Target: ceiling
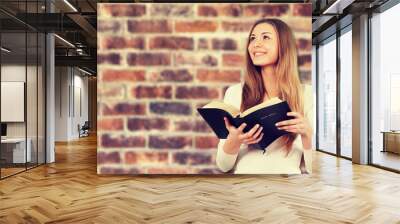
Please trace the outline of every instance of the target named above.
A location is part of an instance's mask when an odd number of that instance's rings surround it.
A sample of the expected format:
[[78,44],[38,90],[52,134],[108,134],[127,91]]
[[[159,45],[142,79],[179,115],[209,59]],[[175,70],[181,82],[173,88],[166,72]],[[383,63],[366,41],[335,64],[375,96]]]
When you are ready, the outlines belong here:
[[377,8],[381,6],[389,0],[312,0],[313,7],[312,16],[313,27],[312,32],[313,40],[313,44],[316,44],[327,38],[332,35],[338,30],[342,29],[352,23],[352,19],[364,13],[372,12]]
[[[7,42],[9,48],[15,48],[14,53],[16,57],[18,54],[27,55],[23,51],[25,44],[25,38],[21,38],[16,34],[27,31],[53,32],[62,38],[55,38],[56,65],[70,65],[79,66],[96,74],[97,61],[96,57],[97,39],[96,31],[97,29],[97,2],[122,2],[117,0],[47,0],[47,7],[44,0],[0,0],[0,23],[2,32],[7,34],[3,36],[3,47]],[[350,24],[353,17],[365,12],[377,8],[389,0],[300,0],[295,2],[312,2],[313,6],[312,17],[313,27],[312,31],[313,37],[313,43],[316,44],[335,33],[337,29],[340,29]],[[27,54],[36,52],[34,43],[28,43]],[[261,1],[263,2],[286,2],[281,0]],[[31,36],[27,40],[30,42]],[[255,0],[252,2],[261,2]]]
[[47,0],[47,6],[45,0],[0,0],[0,21],[2,33],[2,45],[12,50],[8,55],[10,59],[25,58],[25,46],[27,46],[27,52],[29,57],[36,54],[36,46],[32,44],[25,45],[25,35],[20,34],[27,32],[28,42],[32,39],[33,35],[29,34],[29,32],[37,33],[52,32],[56,33],[55,44],[56,65],[62,65],[77,66],[82,68],[95,74],[97,65],[96,58],[97,36],[96,32],[97,22],[97,0]]

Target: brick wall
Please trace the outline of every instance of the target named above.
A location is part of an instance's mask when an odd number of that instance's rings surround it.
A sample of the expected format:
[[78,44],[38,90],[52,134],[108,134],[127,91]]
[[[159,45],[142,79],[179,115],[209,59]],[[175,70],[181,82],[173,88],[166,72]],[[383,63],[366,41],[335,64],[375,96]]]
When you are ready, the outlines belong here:
[[215,164],[216,148],[218,140],[210,129],[197,113],[196,109],[214,99],[222,99],[227,87],[243,80],[244,72],[244,58],[248,33],[254,21],[263,17],[278,17],[288,23],[295,33],[299,54],[299,64],[302,82],[311,83],[311,4],[138,4],[107,4],[98,4],[98,174],[199,174],[220,173]]

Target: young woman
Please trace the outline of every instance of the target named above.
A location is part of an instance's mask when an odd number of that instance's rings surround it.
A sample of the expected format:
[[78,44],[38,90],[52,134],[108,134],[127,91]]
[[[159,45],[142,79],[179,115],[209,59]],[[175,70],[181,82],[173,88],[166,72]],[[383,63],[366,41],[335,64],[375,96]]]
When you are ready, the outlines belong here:
[[224,102],[232,105],[243,111],[253,106],[275,97],[287,101],[292,111],[288,115],[295,118],[276,123],[278,129],[285,130],[290,133],[279,138],[267,147],[266,151],[254,149],[246,146],[259,142],[263,136],[269,133],[263,133],[262,127],[256,125],[247,132],[243,133],[246,123],[235,129],[226,118],[224,123],[229,131],[228,139],[221,139],[218,145],[216,161],[219,168],[224,172],[233,171],[234,173],[287,174],[311,173],[312,153],[312,130],[311,123],[313,118],[312,93],[311,86],[301,84],[299,79],[297,57],[296,43],[291,30],[284,22],[278,19],[261,19],[254,24],[250,32],[247,45],[247,72],[244,79],[244,83],[239,83],[228,88],[224,97]]

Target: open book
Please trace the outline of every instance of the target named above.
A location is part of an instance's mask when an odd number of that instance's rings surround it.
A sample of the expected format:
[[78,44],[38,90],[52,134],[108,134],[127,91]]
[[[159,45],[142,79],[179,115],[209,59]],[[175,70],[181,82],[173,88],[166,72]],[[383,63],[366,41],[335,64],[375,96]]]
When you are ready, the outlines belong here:
[[287,133],[286,131],[277,129],[275,124],[280,121],[292,119],[293,117],[287,115],[290,110],[289,106],[286,101],[282,101],[276,97],[241,112],[233,106],[220,101],[213,101],[201,108],[197,108],[198,112],[204,119],[215,133],[220,139],[226,139],[229,133],[229,132],[225,126],[224,119],[225,116],[233,126],[238,127],[243,123],[247,124],[243,132],[247,132],[257,124],[263,125],[263,131],[264,135],[261,141],[257,144],[261,149],[265,149],[270,144],[278,138]]

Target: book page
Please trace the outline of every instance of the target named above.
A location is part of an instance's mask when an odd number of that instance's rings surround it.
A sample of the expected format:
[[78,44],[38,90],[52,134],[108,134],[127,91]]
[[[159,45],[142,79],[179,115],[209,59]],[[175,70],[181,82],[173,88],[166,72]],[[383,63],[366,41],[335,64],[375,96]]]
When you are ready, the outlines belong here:
[[253,112],[262,108],[276,104],[282,102],[278,97],[274,97],[264,102],[254,106],[246,110],[241,113],[240,112],[240,117],[244,117],[249,114]]
[[238,109],[231,105],[225,103],[221,101],[213,101],[202,107],[205,108],[216,108],[224,110],[230,114],[234,117],[235,117],[241,112]]

